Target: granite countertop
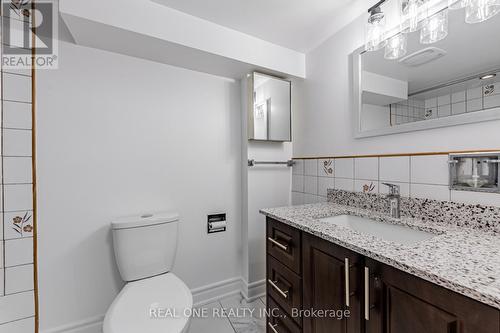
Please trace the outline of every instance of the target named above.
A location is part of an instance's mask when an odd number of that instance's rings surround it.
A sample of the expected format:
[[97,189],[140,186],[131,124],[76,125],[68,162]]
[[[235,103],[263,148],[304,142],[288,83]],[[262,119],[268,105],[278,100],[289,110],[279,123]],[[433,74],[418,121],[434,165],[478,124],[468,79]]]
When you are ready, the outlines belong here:
[[[457,226],[409,218],[394,219],[386,215],[368,210],[327,202],[297,206],[262,209],[261,213],[286,224],[324,239],[381,262],[496,308],[500,310],[500,237],[498,233]],[[433,238],[415,243],[411,245],[404,245],[378,238],[320,220],[318,218],[340,215],[345,214],[365,217],[383,222],[409,226],[415,229],[426,231],[436,234]]]

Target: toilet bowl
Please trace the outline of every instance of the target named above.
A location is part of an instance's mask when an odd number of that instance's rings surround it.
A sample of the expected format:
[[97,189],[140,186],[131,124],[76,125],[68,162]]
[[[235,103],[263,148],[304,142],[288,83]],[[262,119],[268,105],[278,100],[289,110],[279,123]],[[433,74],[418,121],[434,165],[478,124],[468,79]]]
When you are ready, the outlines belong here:
[[105,319],[103,329],[103,333],[187,333],[189,326],[189,316],[192,305],[192,296],[190,291],[184,283],[172,273],[167,273],[158,276],[129,283],[125,285],[108,310]]
[[179,218],[176,213],[159,213],[120,218],[112,222],[113,244],[118,268],[123,279],[127,283],[112,303],[105,316],[103,328],[103,333],[186,333],[189,328],[191,311],[193,303],[192,294],[183,281],[171,272],[177,246],[177,234]]

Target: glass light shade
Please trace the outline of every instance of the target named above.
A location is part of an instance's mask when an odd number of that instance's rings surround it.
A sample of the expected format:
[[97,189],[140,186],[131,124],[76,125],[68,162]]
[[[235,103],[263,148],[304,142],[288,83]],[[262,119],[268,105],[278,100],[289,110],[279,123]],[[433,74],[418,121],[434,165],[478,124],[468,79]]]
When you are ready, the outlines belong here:
[[366,26],[365,33],[365,51],[375,51],[380,49],[384,47],[386,43],[385,38],[385,17],[383,13],[376,13],[378,14],[371,15]]
[[385,51],[384,58],[392,60],[397,59],[403,56],[407,53],[407,35],[403,33],[400,33],[388,39],[387,44],[385,47]]
[[465,21],[470,24],[479,23],[487,20],[494,16],[500,12],[500,0],[467,0]]
[[448,34],[448,10],[444,10],[426,19],[423,24],[420,36],[420,42],[423,44],[431,44],[439,41],[445,38]]
[[464,8],[466,5],[468,0],[448,0],[448,8],[454,10]]
[[418,30],[419,26],[419,22],[420,18],[419,13],[421,9],[420,6],[421,8],[422,1],[420,0],[410,0],[408,1],[407,10],[407,17],[409,24],[409,32],[413,32]]

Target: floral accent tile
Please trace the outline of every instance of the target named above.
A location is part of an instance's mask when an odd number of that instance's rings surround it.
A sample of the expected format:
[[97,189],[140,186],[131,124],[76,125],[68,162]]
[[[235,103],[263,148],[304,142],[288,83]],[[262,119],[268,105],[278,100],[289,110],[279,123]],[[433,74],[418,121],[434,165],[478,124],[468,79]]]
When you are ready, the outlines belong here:
[[358,192],[370,194],[377,194],[379,191],[378,186],[378,182],[374,181],[366,180],[355,180],[355,191]]
[[22,212],[17,212],[5,213],[4,217],[5,225],[5,239],[13,239],[18,238],[29,237],[33,236],[33,215],[32,211],[26,211]]
[[495,86],[494,84],[491,84],[484,86],[484,96],[489,96],[494,94],[495,90]]
[[320,176],[333,177],[334,175],[334,160],[332,159],[321,159],[323,160],[319,160],[319,174]]
[[374,191],[375,190],[375,186],[373,182],[368,183],[370,184],[367,183],[363,185],[363,193],[370,193]]

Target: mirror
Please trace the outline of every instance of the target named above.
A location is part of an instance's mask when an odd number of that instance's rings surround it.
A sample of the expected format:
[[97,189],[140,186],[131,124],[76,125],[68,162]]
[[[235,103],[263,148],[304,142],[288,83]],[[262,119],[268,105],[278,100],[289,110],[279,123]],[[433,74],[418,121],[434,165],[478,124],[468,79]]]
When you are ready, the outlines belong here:
[[253,73],[252,79],[253,85],[253,112],[249,113],[248,131],[250,140],[273,141],[291,141],[291,82],[278,78],[258,73]]
[[445,9],[439,12],[448,17],[448,35],[443,39],[431,44],[422,44],[421,39],[422,29],[406,34],[407,40],[407,53],[395,60],[386,59],[384,47],[378,51],[366,52],[361,48],[353,53],[353,94],[355,118],[355,137],[366,137],[485,121],[500,119],[500,44],[494,34],[500,30],[500,15],[495,16],[484,22],[473,24],[465,23],[464,10],[451,10]]

